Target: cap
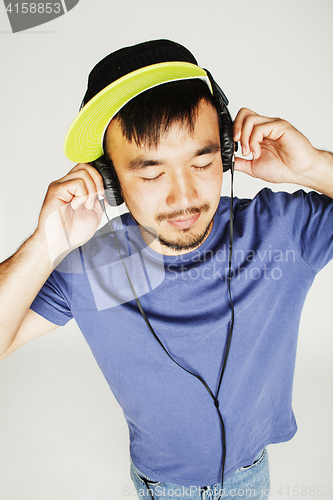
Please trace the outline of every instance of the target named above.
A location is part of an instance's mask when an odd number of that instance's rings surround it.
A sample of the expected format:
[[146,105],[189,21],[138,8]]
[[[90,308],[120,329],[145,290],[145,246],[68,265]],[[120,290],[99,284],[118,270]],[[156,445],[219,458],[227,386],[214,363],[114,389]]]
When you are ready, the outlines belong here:
[[81,109],[69,128],[64,143],[64,151],[69,160],[76,162],[88,162],[93,161],[103,155],[103,140],[106,129],[111,120],[124,105],[139,94],[158,85],[179,80],[198,78],[206,82],[212,92],[212,86],[206,70],[199,67],[195,58],[186,48],[175,42],[167,40],[154,40],[121,49],[108,55],[95,66],[89,75],[87,90],[82,102]]

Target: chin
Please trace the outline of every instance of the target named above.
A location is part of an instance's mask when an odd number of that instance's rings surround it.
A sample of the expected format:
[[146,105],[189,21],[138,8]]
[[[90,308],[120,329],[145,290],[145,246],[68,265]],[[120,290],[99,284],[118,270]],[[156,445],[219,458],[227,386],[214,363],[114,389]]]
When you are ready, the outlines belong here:
[[211,230],[213,220],[211,220],[205,229],[201,233],[191,234],[192,228],[188,228],[180,230],[180,234],[175,237],[167,236],[162,234],[158,234],[158,238],[161,245],[175,251],[189,251],[193,250],[197,248],[202,244],[209,234]]

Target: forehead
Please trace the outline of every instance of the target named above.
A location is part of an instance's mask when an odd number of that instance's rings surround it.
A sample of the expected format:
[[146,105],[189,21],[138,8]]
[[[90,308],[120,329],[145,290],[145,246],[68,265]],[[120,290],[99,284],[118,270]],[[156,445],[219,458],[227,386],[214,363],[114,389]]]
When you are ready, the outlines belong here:
[[121,124],[117,117],[111,120],[106,132],[104,144],[106,151],[111,157],[114,150],[121,148],[130,148],[139,152],[150,151],[157,151],[166,147],[182,143],[189,139],[206,141],[208,140],[215,141],[219,135],[219,118],[216,109],[209,103],[203,100],[198,105],[193,122],[193,128],[191,128],[187,121],[174,121],[167,124],[167,129],[164,131],[164,124],[162,124],[161,130],[152,130],[151,133],[157,139],[150,144],[143,142],[137,143],[133,138],[131,141],[126,138],[123,132]]

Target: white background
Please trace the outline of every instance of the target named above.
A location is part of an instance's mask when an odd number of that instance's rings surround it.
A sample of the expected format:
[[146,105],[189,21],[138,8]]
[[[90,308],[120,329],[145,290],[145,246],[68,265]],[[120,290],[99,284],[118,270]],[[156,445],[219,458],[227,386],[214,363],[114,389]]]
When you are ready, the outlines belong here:
[[[210,70],[230,100],[230,109],[233,115],[244,105],[261,114],[286,118],[304,133],[316,147],[332,150],[332,92],[333,4],[332,0],[122,0],[80,0],[79,4],[67,14],[45,25],[12,35],[4,6],[0,4],[0,35],[1,69],[0,91],[1,131],[0,259],[4,260],[33,232],[48,184],[66,173],[73,165],[64,157],[62,146],[66,131],[77,111],[85,91],[87,75],[96,62],[110,52],[124,46],[155,38],[169,38],[184,44],[195,54],[200,65]],[[0,363],[0,498],[6,500],[102,500],[132,498],[128,472],[128,435],[123,416],[76,325],[71,321],[67,326],[28,344]],[[319,497],[322,486],[323,498],[333,498],[333,477],[331,464],[333,403],[332,326],[332,288],[333,268],[330,264],[318,276],[308,296],[301,323],[294,392],[294,405],[299,431],[290,443],[270,446],[272,499]],[[238,173],[236,180],[236,195],[252,197],[264,184]],[[294,186],[274,186],[275,189],[294,190]],[[228,179],[224,191],[228,194]]]

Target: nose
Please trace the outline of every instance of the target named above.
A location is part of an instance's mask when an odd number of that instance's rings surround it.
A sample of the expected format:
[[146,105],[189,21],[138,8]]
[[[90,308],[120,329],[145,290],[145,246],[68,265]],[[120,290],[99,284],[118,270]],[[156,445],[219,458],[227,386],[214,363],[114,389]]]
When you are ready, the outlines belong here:
[[177,171],[173,176],[171,180],[169,191],[167,198],[167,203],[170,208],[177,209],[184,209],[194,205],[198,203],[198,198],[197,185],[190,172],[181,172]]

